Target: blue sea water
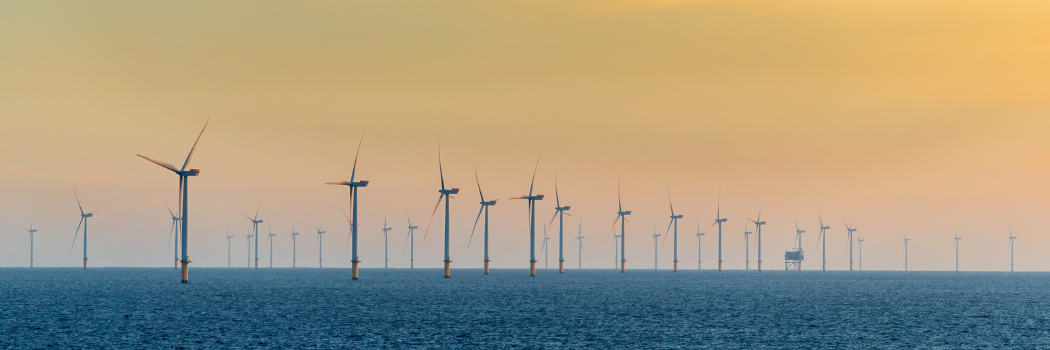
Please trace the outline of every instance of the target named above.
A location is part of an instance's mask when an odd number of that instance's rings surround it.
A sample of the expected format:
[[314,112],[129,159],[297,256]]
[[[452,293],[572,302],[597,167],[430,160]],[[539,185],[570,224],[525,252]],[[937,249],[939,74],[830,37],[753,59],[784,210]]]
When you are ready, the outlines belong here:
[[192,269],[190,284],[179,284],[176,269],[146,268],[96,268],[91,269],[17,268],[0,270],[0,348],[512,348],[705,348],[834,349],[857,348],[1050,348],[1050,273],[914,272],[656,271],[568,270],[541,270],[531,279],[525,270],[495,270],[487,277],[478,270],[453,270],[452,279],[444,279],[439,269],[362,269],[362,280],[352,281],[347,269]]

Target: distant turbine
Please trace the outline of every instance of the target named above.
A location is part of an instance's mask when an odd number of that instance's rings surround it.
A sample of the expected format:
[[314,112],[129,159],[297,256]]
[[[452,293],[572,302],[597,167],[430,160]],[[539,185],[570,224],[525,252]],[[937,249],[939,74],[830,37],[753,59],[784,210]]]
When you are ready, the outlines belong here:
[[538,164],[542,156],[542,154],[538,158],[534,169],[534,173],[531,180],[529,194],[510,198],[511,199],[525,199],[528,203],[530,230],[530,276],[535,276],[535,265],[536,261],[535,254],[535,201],[544,199],[544,195],[533,195],[534,183],[536,172],[538,168]]
[[582,220],[580,220],[579,228],[578,232],[578,236],[571,241],[569,242],[575,241],[579,241],[578,246],[579,244],[578,259],[578,269],[582,269],[582,239],[584,238],[582,235]]
[[1012,235],[1012,228],[1009,232],[1009,241],[1011,252],[1011,272],[1015,271],[1014,270],[1014,240],[1019,237],[1016,237]]
[[388,268],[389,263],[388,252],[388,232],[393,229],[387,226],[387,220],[384,216],[384,223],[382,231],[384,238],[384,268]]
[[564,220],[563,222],[564,215],[571,215],[565,212],[570,210],[571,206],[560,206],[560,199],[558,195],[557,177],[557,173],[555,170],[556,207],[554,215],[550,224],[551,226],[553,223],[554,217],[558,217],[559,221],[559,273],[564,273],[564,265],[563,242],[563,230]]
[[853,222],[846,226],[844,219],[843,223],[846,227],[848,232],[848,236],[850,259],[850,271],[854,270],[853,269],[853,233],[858,230],[852,227]]
[[317,240],[319,251],[319,268],[323,268],[323,261],[322,254],[323,252],[322,235],[327,232],[321,230],[319,227],[316,229],[318,237]]
[[180,220],[179,216],[172,212],[165,199],[165,204],[171,216],[172,220],[172,224],[171,228],[169,232],[169,240],[168,244],[170,248],[172,235],[174,234],[176,245],[174,252],[175,255],[174,260],[175,268],[178,269],[179,267],[179,251],[178,247],[179,235],[178,233],[179,229],[179,224]]
[[910,241],[909,237],[908,239],[905,231],[905,238],[903,239],[904,243],[905,256],[905,261],[904,268],[905,266],[905,271],[908,271],[908,242]]
[[444,264],[444,278],[450,278],[450,263],[453,261],[450,259],[449,248],[449,237],[450,233],[449,214],[449,202],[452,194],[458,194],[459,189],[457,188],[446,189],[443,177],[443,168],[441,162],[440,142],[438,143],[439,167],[439,172],[441,183],[441,187],[439,199],[433,211],[426,230],[425,229],[424,241],[427,235],[434,216],[440,205],[442,200],[444,200],[446,205],[445,216],[444,257],[445,255]]
[[30,249],[30,265],[31,269],[33,267],[34,257],[34,237],[35,233],[39,230],[33,228],[33,224],[32,222],[30,228],[26,230],[30,235],[31,240]]
[[[799,242],[799,249],[801,252],[801,235],[807,231],[798,228],[797,221],[795,222],[796,230],[796,238]],[[820,235],[823,236],[825,231],[827,228],[825,225],[824,227],[821,221],[821,231]],[[823,269],[826,270],[826,259],[824,262]],[[824,237],[824,240],[826,240],[826,237]],[[801,269],[801,266],[799,266],[799,269]],[[818,235],[818,239],[820,238]]]
[[863,271],[862,249],[862,245],[865,240],[863,239],[859,239],[857,240],[858,244],[858,253],[859,271]]
[[258,225],[264,221],[262,220],[258,220],[258,213],[261,206],[261,201],[258,207],[257,206],[257,211],[254,218],[247,216],[247,214],[243,215],[251,221],[252,221],[253,225],[254,234],[251,236],[255,238],[254,242],[255,244],[255,268],[258,268],[259,255],[258,254],[258,239],[259,235],[258,230]]
[[659,244],[658,239],[661,235],[662,234],[657,234],[657,226],[654,225],[654,232],[653,236],[654,240],[654,269],[658,269],[658,258]]
[[273,268],[273,237],[277,234],[273,234],[268,225],[268,241],[270,246],[269,259],[270,268]]
[[489,265],[490,261],[489,256],[489,222],[488,207],[496,205],[497,199],[490,201],[485,201],[477,173],[476,164],[474,166],[476,181],[479,191],[479,195],[481,199],[479,212],[472,230],[470,239],[468,241],[468,247],[469,247],[478,222],[483,211],[486,219],[484,225],[484,274],[489,274]]
[[702,244],[701,239],[705,234],[705,232],[701,232],[700,230],[700,226],[698,223],[696,237],[697,237],[698,247],[698,270],[702,270]]
[[406,218],[409,224],[408,229],[407,240],[406,244],[410,245],[410,269],[414,269],[414,230],[419,228],[417,226],[413,226],[406,210]]
[[806,230],[800,230],[797,225],[797,220],[796,223],[796,234],[794,250],[789,250],[785,252],[785,271],[789,271],[793,269],[797,271],[801,271],[801,266],[804,259],[804,253],[802,241],[802,234]]
[[958,255],[959,247],[959,240],[963,239],[962,238],[957,236],[957,228],[955,232],[954,242],[956,254],[955,258],[956,272],[960,271],[959,270],[959,253]]
[[227,228],[227,233],[226,240],[228,244],[228,268],[232,267],[232,240],[233,236],[229,235],[229,231]]
[[297,236],[301,233],[296,232],[294,226],[294,222],[293,225],[291,235],[293,239],[293,269],[294,267],[295,269],[297,260],[296,257],[297,248],[296,247],[296,240]]
[[621,237],[620,235],[613,235],[614,247],[614,270],[618,268],[619,262],[619,241]]
[[251,268],[251,246],[252,248],[251,240],[253,236],[251,230],[249,230],[249,234],[245,236],[247,237],[248,260],[248,268]]
[[188,177],[197,176],[201,170],[197,169],[186,169],[193,155],[196,146],[205,129],[210,121],[209,119],[198,136],[181,169],[177,169],[173,165],[146,157],[138,154],[138,156],[174,172],[179,176],[179,192],[180,204],[179,215],[181,219],[182,247],[182,283],[188,283],[188,268],[189,258],[187,253],[188,243],[187,237],[188,231],[187,227],[188,221]]
[[709,230],[717,224],[718,228],[718,270],[722,272],[722,266],[723,262],[722,255],[722,224],[728,220],[721,217],[720,212],[720,193],[719,195],[719,200],[716,213],[716,218],[715,222],[711,224],[708,229]]
[[544,232],[543,243],[541,247],[541,253],[542,251],[545,257],[545,263],[544,268],[545,270],[549,268],[548,264],[549,262],[549,251],[547,248],[550,237],[548,237],[547,232],[546,225],[541,226],[544,227]]
[[617,220],[620,220],[621,232],[619,236],[620,240],[620,266],[621,272],[625,272],[626,268],[625,249],[625,222],[630,222],[626,220],[626,216],[631,214],[631,211],[624,211],[622,208],[622,203],[620,193],[619,178],[617,185],[618,203],[618,209],[617,216],[611,229],[609,234],[611,235],[616,226]]
[[362,188],[367,186],[369,181],[362,180],[355,182],[356,166],[362,143],[363,143],[364,132],[363,131],[355,156],[351,177],[349,181],[345,180],[325,183],[328,185],[342,185],[350,187],[350,194],[352,198],[351,202],[353,219],[351,224],[352,244],[352,279],[356,281],[359,277],[359,265],[360,261],[358,257],[357,252],[358,208],[357,202],[358,192],[357,188]]
[[749,270],[749,245],[750,241],[748,236],[754,232],[748,231],[747,230],[748,225],[746,221],[745,223],[745,228],[742,232],[745,236],[745,270]]
[[[670,216],[670,221],[668,227],[665,231],[665,234],[673,227],[674,228],[673,237],[674,235],[673,244],[674,268],[675,273],[678,271],[678,252],[677,247],[678,239],[677,230],[678,226],[677,224],[679,219],[683,218],[683,215],[676,215],[673,209],[673,205],[670,194],[668,189],[668,197],[671,215]],[[664,243],[665,245],[667,237],[665,236]]]
[[88,259],[87,254],[87,224],[88,218],[92,217],[94,213],[98,212],[98,210],[89,213],[85,213],[79,201],[79,199],[74,186],[75,197],[76,197],[81,214],[81,218],[76,232],[74,238],[73,245],[75,245],[77,234],[79,234],[81,225],[83,225],[84,229],[83,248],[84,246],[84,269],[87,270],[87,263]]
[[822,245],[822,271],[826,271],[826,262],[827,264],[826,257],[826,231],[830,229],[830,226],[825,226],[822,221],[822,217],[820,215],[818,210],[818,217],[820,224],[820,233],[818,236],[818,241],[820,241]]
[[756,226],[757,240],[757,256],[758,270],[761,271],[762,269],[762,259],[761,251],[762,244],[761,246],[762,239],[761,230],[762,226],[766,224],[766,222],[761,220],[761,214],[762,210],[761,207],[756,220],[749,220],[753,222]]

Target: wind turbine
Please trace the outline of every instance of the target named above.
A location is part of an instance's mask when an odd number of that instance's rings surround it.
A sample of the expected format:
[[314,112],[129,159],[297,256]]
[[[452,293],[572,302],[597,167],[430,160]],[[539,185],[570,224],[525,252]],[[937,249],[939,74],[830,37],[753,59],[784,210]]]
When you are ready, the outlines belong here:
[[486,201],[483,195],[475,163],[474,167],[477,184],[481,200],[480,204],[481,206],[473,228],[472,227],[471,237],[468,241],[468,247],[469,247],[478,222],[480,219],[482,212],[484,212],[486,220],[484,224],[484,274],[489,274],[489,265],[490,261],[489,256],[489,224],[488,207],[496,205],[497,199],[490,201]]
[[614,245],[614,270],[616,269],[619,263],[619,240],[621,237],[621,235],[613,235]]
[[905,262],[904,267],[905,265],[905,271],[908,271],[908,242],[910,241],[909,237],[908,239],[905,231],[905,238],[903,239],[904,243],[905,257]]
[[250,229],[248,235],[246,235],[247,239],[248,259],[248,268],[251,268],[251,246],[252,248],[251,240],[252,236],[253,238],[252,232]]
[[700,227],[698,223],[696,237],[697,237],[698,247],[698,270],[702,270],[702,249],[701,251],[702,245],[701,239],[705,234],[705,232],[700,232]]
[[582,220],[580,220],[579,230],[578,232],[578,236],[571,241],[569,242],[575,241],[579,241],[578,246],[579,244],[578,259],[579,259],[578,264],[578,269],[582,269],[582,239],[584,238],[582,235]]
[[[673,236],[674,236],[673,243],[674,267],[674,271],[677,272],[678,270],[678,261],[679,263],[677,252],[678,254],[677,247],[678,239],[677,230],[678,226],[677,223],[678,219],[683,218],[683,215],[676,215],[673,209],[673,205],[670,194],[668,189],[668,197],[670,209],[671,212],[669,225],[665,233],[671,229],[672,225],[674,229]],[[666,237],[665,235],[664,244],[666,243]]]
[[762,210],[761,207],[756,220],[749,220],[753,222],[756,226],[757,240],[757,256],[758,270],[761,271],[762,269],[761,246],[761,227],[767,223],[761,220],[761,214]]
[[618,210],[616,219],[610,230],[611,235],[616,225],[616,220],[620,220],[621,232],[619,236],[620,240],[620,264],[621,272],[625,272],[626,268],[625,249],[625,222],[628,222],[625,217],[631,214],[631,211],[624,211],[622,208],[622,204],[620,192],[619,178],[617,185],[618,203]]
[[188,232],[188,177],[197,176],[201,170],[197,169],[186,169],[193,155],[196,146],[205,129],[210,121],[209,119],[195,141],[181,169],[177,169],[173,165],[146,157],[138,154],[138,156],[174,172],[179,176],[179,188],[180,204],[179,215],[181,219],[182,247],[182,283],[188,283],[188,263],[190,262],[187,254],[188,242],[187,236]]
[[407,240],[406,244],[410,244],[410,269],[414,269],[414,230],[419,228],[417,226],[413,226],[406,210],[406,218],[409,224],[408,229]]
[[79,234],[81,225],[83,225],[84,229],[83,248],[84,246],[84,269],[87,270],[87,263],[88,259],[87,254],[87,224],[88,218],[92,217],[94,213],[98,212],[98,210],[92,211],[94,212],[85,213],[79,201],[79,199],[74,186],[75,197],[76,197],[81,214],[81,218],[76,232],[74,238],[73,245],[75,245],[77,234]]
[[227,233],[226,240],[228,244],[228,267],[229,269],[232,265],[232,240],[233,236],[229,235],[229,229],[227,229]]
[[258,213],[261,206],[261,202],[257,209],[257,211],[254,218],[250,217],[245,214],[243,215],[247,218],[253,223],[253,227],[254,233],[252,237],[256,238],[255,239],[255,268],[258,268],[258,263],[259,259],[258,254],[258,239],[259,235],[258,230],[258,225],[264,221],[262,220],[258,220]]
[[862,248],[863,242],[866,240],[862,239],[857,239],[858,245],[858,254],[859,270],[863,272]]
[[550,239],[547,234],[547,230],[546,225],[543,225],[544,229],[544,234],[543,243],[541,247],[541,253],[542,251],[545,257],[545,263],[544,268],[545,270],[549,268],[548,264],[549,260],[548,258],[549,256],[549,250],[547,249],[549,240]]
[[362,188],[367,186],[369,181],[362,180],[355,182],[356,166],[362,143],[363,143],[364,132],[362,132],[354,162],[351,177],[349,181],[344,180],[335,182],[328,182],[327,185],[342,185],[350,187],[350,195],[352,198],[351,202],[353,218],[351,225],[352,241],[352,279],[356,281],[359,277],[359,270],[358,266],[360,262],[357,254],[358,206],[357,204],[358,192],[357,188]]
[[654,240],[654,269],[658,269],[658,253],[659,249],[658,239],[661,235],[662,234],[657,234],[657,227],[658,226],[654,225],[654,232],[653,236]]
[[295,268],[297,259],[296,258],[296,254],[297,250],[296,245],[296,240],[297,236],[301,233],[296,232],[294,228],[294,222],[293,225],[291,235],[293,239],[293,266],[291,267]]
[[745,270],[749,270],[749,245],[750,241],[748,236],[754,232],[748,231],[747,230],[747,222],[745,222],[745,229],[741,232],[744,234],[745,238]]
[[1009,241],[1011,252],[1011,272],[1015,271],[1014,270],[1014,241],[1017,237],[1013,236],[1012,233],[1012,228],[1009,232]]
[[323,260],[322,255],[323,251],[322,246],[322,235],[327,232],[321,230],[319,227],[316,229],[318,237],[317,240],[319,251],[319,269],[323,267]]
[[446,189],[443,177],[443,168],[441,162],[440,142],[438,142],[439,160],[439,173],[441,181],[441,187],[439,199],[433,211],[426,230],[425,229],[424,241],[427,236],[431,224],[440,204],[443,199],[446,205],[445,216],[445,237],[444,241],[445,245],[444,254],[445,257],[444,262],[444,278],[450,278],[450,263],[453,261],[450,259],[449,248],[449,236],[450,232],[449,215],[449,202],[452,194],[458,194],[459,189],[457,188]]
[[172,212],[165,199],[165,204],[171,216],[172,220],[172,224],[171,228],[169,232],[169,246],[170,248],[171,238],[173,234],[176,242],[176,246],[174,252],[174,260],[175,268],[178,269],[179,267],[179,254],[178,245],[179,237],[178,232],[179,228],[178,224],[180,220],[179,216]]
[[269,259],[270,266],[268,267],[272,268],[273,266],[273,237],[277,234],[273,234],[268,225],[268,241],[270,246]]
[[387,226],[387,220],[384,216],[384,223],[382,233],[384,236],[384,268],[388,268],[389,261],[388,254],[388,232],[393,229]]
[[[818,236],[818,240],[820,240],[822,245],[822,271],[826,271],[826,236],[825,232],[830,229],[830,226],[825,226],[822,221],[822,217],[820,215],[818,210],[818,217],[820,224],[820,233]],[[796,226],[797,228],[797,221]]]
[[722,266],[723,262],[722,255],[722,224],[728,220],[721,217],[720,212],[720,193],[719,195],[719,200],[716,213],[716,219],[714,223],[710,227],[709,225],[708,231],[712,227],[717,224],[718,226],[718,270],[722,272]]
[[957,236],[957,230],[956,228],[955,233],[954,242],[956,254],[955,258],[956,272],[960,271],[959,270],[959,253],[958,255],[959,247],[959,240],[963,239],[962,238]]
[[564,215],[572,215],[564,212],[570,210],[571,206],[560,206],[560,199],[558,195],[557,177],[557,173],[555,170],[556,207],[556,211],[552,219],[551,224],[553,224],[554,217],[558,217],[559,221],[559,273],[564,273],[564,266],[563,243],[563,228],[564,220],[563,222]]
[[524,199],[528,201],[529,218],[530,226],[530,276],[535,276],[535,265],[536,261],[535,254],[535,201],[544,199],[544,195],[533,195],[534,183],[536,172],[538,168],[538,164],[542,156],[542,154],[538,157],[530,185],[529,194],[510,198],[513,199]]
[[39,231],[38,230],[33,228],[33,224],[31,221],[31,225],[30,228],[26,230],[30,235],[31,240],[30,249],[30,265],[31,269],[33,267],[34,255],[34,238],[35,232]]
[[854,270],[853,269],[853,233],[858,230],[852,227],[853,222],[852,222],[848,225],[846,225],[844,220],[843,219],[843,223],[846,227],[848,231],[848,239],[850,246],[849,252],[850,254],[850,271]]

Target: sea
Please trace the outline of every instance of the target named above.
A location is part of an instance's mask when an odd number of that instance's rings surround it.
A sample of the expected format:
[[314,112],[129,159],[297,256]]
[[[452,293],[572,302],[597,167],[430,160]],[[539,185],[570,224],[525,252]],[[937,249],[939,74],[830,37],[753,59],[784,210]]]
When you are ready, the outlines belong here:
[[534,278],[525,270],[493,270],[489,276],[476,269],[455,269],[447,280],[440,269],[361,269],[359,280],[351,280],[350,269],[284,268],[194,268],[188,284],[179,283],[179,272],[173,268],[0,268],[0,348],[31,349],[58,348],[208,349],[303,348],[346,349],[932,349],[1050,349],[1050,273],[833,271],[759,271],[577,270],[540,269]]

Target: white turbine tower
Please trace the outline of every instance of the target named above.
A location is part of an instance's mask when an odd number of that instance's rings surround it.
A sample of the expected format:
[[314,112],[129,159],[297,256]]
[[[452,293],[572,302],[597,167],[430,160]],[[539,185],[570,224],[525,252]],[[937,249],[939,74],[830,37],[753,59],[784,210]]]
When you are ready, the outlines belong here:
[[249,229],[249,231],[248,235],[246,235],[247,240],[248,258],[248,268],[251,268],[251,246],[252,248],[251,240],[253,236],[251,229]]
[[439,190],[440,195],[433,211],[426,230],[425,229],[424,241],[427,236],[431,223],[432,225],[433,218],[443,199],[446,205],[445,214],[444,247],[444,278],[450,278],[450,263],[452,262],[449,251],[450,247],[449,238],[450,233],[449,212],[451,195],[458,194],[459,189],[457,188],[446,189],[443,177],[443,168],[441,162],[440,142],[438,143],[439,167],[439,172],[441,184],[441,190]]
[[654,269],[658,269],[658,258],[659,244],[658,239],[661,235],[662,234],[657,234],[657,230],[658,226],[654,225],[654,231],[653,235],[654,243]]
[[718,270],[722,272],[722,266],[723,262],[722,255],[722,224],[728,221],[726,218],[722,218],[720,214],[720,193],[719,196],[719,200],[716,213],[716,219],[714,223],[710,226],[709,226],[708,230],[717,224],[718,228]]
[[[826,257],[826,231],[830,229],[830,226],[825,226],[822,221],[822,217],[820,215],[818,210],[818,217],[820,224],[820,233],[818,236],[818,244],[822,244],[822,271],[826,271],[826,262],[827,264]],[[797,226],[797,220],[796,222],[796,228]]]
[[341,185],[350,187],[350,193],[353,218],[351,223],[352,247],[352,279],[356,281],[359,277],[359,265],[360,261],[357,254],[357,250],[358,210],[358,188],[368,187],[369,181],[363,180],[355,182],[356,166],[362,143],[363,143],[364,132],[363,132],[356,152],[353,166],[351,176],[349,181],[345,180],[325,183],[328,185]]
[[756,226],[757,240],[757,258],[758,270],[761,271],[762,269],[762,258],[761,251],[762,253],[761,247],[762,237],[761,232],[762,226],[766,224],[766,222],[761,220],[761,215],[762,209],[760,208],[757,219],[753,220],[748,219],[753,222]]
[[557,177],[557,172],[555,169],[556,208],[555,209],[556,211],[552,217],[552,221],[547,227],[549,230],[549,226],[553,224],[555,216],[559,219],[559,273],[564,273],[564,254],[563,250],[564,228],[564,215],[571,215],[565,212],[570,210],[571,206],[560,206],[560,199],[558,194]]
[[247,218],[253,223],[253,228],[254,232],[252,237],[254,237],[255,255],[255,268],[258,268],[259,254],[258,256],[259,237],[258,228],[259,224],[264,222],[264,220],[259,220],[258,217],[259,210],[261,207],[261,201],[258,207],[254,218],[250,217],[245,214],[243,215]]
[[707,232],[701,232],[700,230],[700,226],[698,223],[696,237],[697,237],[698,249],[698,270],[702,270],[702,244],[701,239],[705,234]]
[[582,269],[582,239],[584,238],[582,235],[582,221],[581,219],[579,223],[578,236],[571,241],[569,242],[575,241],[579,241],[578,246],[578,269]]
[[479,212],[474,225],[472,229],[470,238],[468,241],[468,247],[469,247],[478,222],[480,219],[483,212],[486,220],[484,224],[484,274],[489,274],[489,265],[490,261],[489,256],[489,222],[488,207],[496,205],[497,199],[490,201],[486,201],[480,186],[480,181],[477,173],[476,164],[474,166],[476,181],[479,191],[479,195],[481,199]]
[[80,231],[81,224],[84,228],[83,249],[84,253],[83,262],[83,266],[86,271],[87,268],[87,263],[88,259],[87,254],[87,240],[88,236],[87,231],[87,224],[88,218],[92,217],[94,213],[98,212],[98,210],[92,211],[94,212],[85,213],[79,201],[79,198],[74,187],[75,196],[81,213],[81,218],[76,232],[74,238],[73,244],[71,247],[71,251],[75,244],[76,238]]
[[748,225],[746,221],[745,224],[745,229],[741,232],[744,234],[745,238],[745,270],[749,270],[749,245],[750,241],[748,236],[754,232],[748,231],[747,230]]
[[674,267],[674,271],[677,272],[678,270],[678,252],[677,248],[678,238],[677,231],[678,225],[678,219],[683,218],[683,215],[676,215],[673,209],[673,205],[670,194],[668,188],[668,196],[671,215],[670,216],[670,220],[668,228],[665,230],[665,234],[664,245],[667,239],[666,235],[673,225],[674,230],[673,233],[673,247]]
[[1012,228],[1009,232],[1009,241],[1011,253],[1011,264],[1010,262],[1011,268],[1011,272],[1015,271],[1014,270],[1014,240],[1019,237],[1012,236]]
[[617,234],[618,235],[613,235],[614,251],[614,270],[618,268],[619,262],[619,241],[621,237],[621,236]]
[[322,235],[326,233],[327,232],[323,231],[318,227],[316,229],[318,237],[317,240],[319,251],[319,269],[323,267],[323,260],[322,255],[323,251],[322,246],[323,248],[322,239]]
[[232,267],[232,240],[233,236],[229,235],[229,229],[227,229],[227,233],[226,240],[228,244],[228,268]]
[[393,229],[387,226],[387,219],[388,218],[384,217],[384,223],[383,228],[381,233],[383,234],[384,238],[384,268],[388,268],[389,263],[388,248],[388,232]]
[[549,268],[548,264],[549,260],[549,258],[548,260],[549,252],[547,248],[550,237],[548,237],[546,225],[543,225],[544,229],[544,233],[543,242],[541,248],[541,253],[544,254],[545,258],[545,262],[544,267],[545,270]]
[[858,244],[858,255],[859,271],[863,271],[862,247],[864,240],[865,239],[859,239],[857,240]]
[[[610,230],[609,235],[611,235],[616,226],[618,220],[621,227],[621,232],[619,236],[620,240],[620,266],[621,272],[626,272],[625,245],[625,222],[630,222],[626,220],[626,216],[631,214],[631,211],[624,211],[622,208],[622,203],[620,193],[619,178],[617,185],[618,205],[618,209],[617,216]],[[608,241],[608,234],[607,239]]]
[[138,156],[165,168],[179,175],[179,193],[180,203],[179,214],[181,221],[181,229],[182,239],[181,243],[182,259],[182,274],[181,283],[188,283],[188,265],[190,261],[187,253],[188,245],[188,241],[187,237],[188,233],[188,178],[199,175],[200,169],[186,169],[193,155],[195,148],[208,124],[211,120],[209,119],[195,141],[181,169],[177,169],[173,165],[146,157],[138,154]]
[[301,233],[296,232],[294,226],[294,221],[293,224],[291,235],[293,240],[293,267],[294,269],[297,265],[297,255],[296,240],[297,236]]
[[858,230],[853,228],[853,224],[852,220],[847,226],[844,220],[843,221],[844,226],[846,226],[848,233],[849,251],[850,271],[854,270],[853,269],[853,233]]
[[957,236],[957,230],[956,228],[954,236],[955,256],[955,263],[956,267],[955,271],[958,272],[959,270],[959,240],[963,239],[962,238]]
[[529,215],[530,249],[530,276],[535,276],[535,263],[537,262],[535,256],[535,213],[536,205],[535,201],[542,200],[545,195],[533,195],[535,175],[538,168],[538,164],[542,156],[542,153],[538,158],[534,169],[534,173],[531,180],[529,194],[510,198],[511,199],[527,199]]
[[269,257],[269,267],[273,269],[273,237],[277,234],[273,234],[272,231],[268,225],[268,242],[270,246]]
[[419,228],[417,226],[413,226],[406,210],[406,218],[408,222],[408,231],[407,236],[406,243],[410,248],[410,269],[414,269],[414,230]]
[[906,231],[905,233],[905,238],[903,239],[904,243],[904,251],[905,253],[904,258],[904,263],[905,271],[908,271],[908,243],[910,240],[907,236]]
[[31,221],[31,225],[29,229],[26,229],[27,232],[29,232],[30,238],[30,267],[32,268],[34,264],[34,238],[35,234],[38,230],[33,228],[33,224]]

